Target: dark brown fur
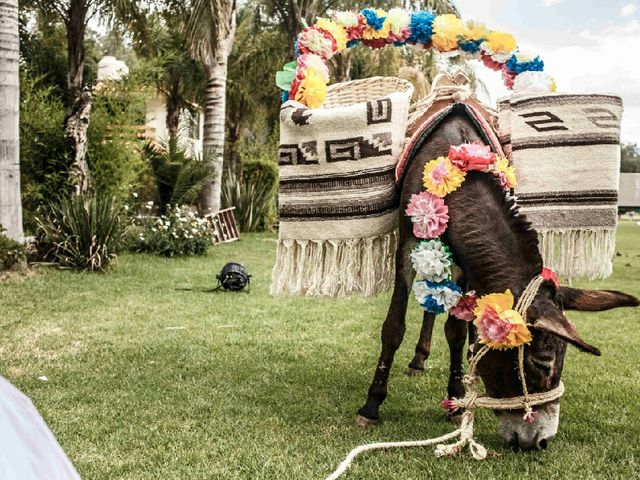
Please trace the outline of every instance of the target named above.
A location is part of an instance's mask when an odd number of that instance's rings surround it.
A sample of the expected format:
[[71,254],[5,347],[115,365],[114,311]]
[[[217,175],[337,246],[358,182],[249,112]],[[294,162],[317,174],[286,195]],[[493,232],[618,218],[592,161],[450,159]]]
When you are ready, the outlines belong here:
[[[517,298],[524,290],[530,280],[541,272],[543,266],[536,233],[524,216],[519,214],[513,199],[506,195],[492,175],[469,171],[462,186],[444,199],[449,208],[449,223],[443,239],[451,248],[455,262],[462,270],[464,276],[457,281],[467,290],[475,290],[479,295],[510,289]],[[405,330],[405,315],[414,275],[409,255],[417,240],[413,235],[411,221],[403,212],[412,194],[422,191],[422,174],[425,164],[434,158],[447,155],[449,146],[483,139],[465,114],[455,110],[434,131],[407,166],[401,187],[399,244],[396,254],[396,276],[392,299],[381,333],[382,350],[365,405],[359,411],[360,425],[379,419],[379,408],[387,395],[387,383],[395,352],[402,342]],[[594,310],[639,304],[634,297],[616,292],[583,291],[564,287],[557,289],[553,283],[544,281],[528,314],[528,320],[534,327],[532,343],[525,349],[525,374],[531,392],[548,390],[558,385],[562,371],[567,340],[586,351],[599,355],[597,349],[579,338],[572,323],[567,321],[559,307]],[[515,350],[502,351],[494,350],[485,356],[478,368],[488,394],[494,397],[510,397],[522,394],[515,366]],[[450,398],[463,396],[463,354],[467,335],[475,343],[475,328],[469,329],[467,323],[449,316],[445,324],[445,333],[450,350],[450,373],[448,392]],[[426,312],[415,355],[409,366],[410,372],[422,371],[431,349],[431,334],[435,316]]]

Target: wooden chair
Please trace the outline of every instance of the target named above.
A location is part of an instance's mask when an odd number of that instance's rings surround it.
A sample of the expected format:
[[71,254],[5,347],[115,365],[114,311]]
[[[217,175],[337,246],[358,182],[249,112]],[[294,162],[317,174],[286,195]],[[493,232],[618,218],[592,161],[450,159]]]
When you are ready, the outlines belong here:
[[239,240],[240,235],[237,226],[234,214],[235,206],[219,211],[215,214],[206,215],[206,217],[209,222],[213,243],[216,244],[236,241]]

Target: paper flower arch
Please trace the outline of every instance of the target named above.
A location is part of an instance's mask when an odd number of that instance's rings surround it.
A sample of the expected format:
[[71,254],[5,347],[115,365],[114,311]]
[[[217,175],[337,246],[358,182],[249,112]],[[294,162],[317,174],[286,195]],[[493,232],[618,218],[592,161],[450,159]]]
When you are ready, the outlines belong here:
[[326,61],[339,52],[360,44],[376,49],[391,44],[398,46],[412,44],[427,49],[431,48],[447,56],[460,56],[464,58],[481,60],[487,67],[501,72],[506,86],[518,93],[545,93],[554,92],[556,87],[553,78],[544,73],[544,63],[539,56],[527,55],[519,50],[515,38],[509,33],[489,30],[482,24],[473,21],[465,22],[453,14],[436,15],[429,11],[410,11],[395,7],[388,11],[368,8],[360,11],[332,12],[329,18],[319,18],[316,23],[300,32],[295,43],[296,60],[287,64],[276,75],[276,84],[283,91],[282,100],[295,100],[311,108],[319,108],[325,102],[329,77]]

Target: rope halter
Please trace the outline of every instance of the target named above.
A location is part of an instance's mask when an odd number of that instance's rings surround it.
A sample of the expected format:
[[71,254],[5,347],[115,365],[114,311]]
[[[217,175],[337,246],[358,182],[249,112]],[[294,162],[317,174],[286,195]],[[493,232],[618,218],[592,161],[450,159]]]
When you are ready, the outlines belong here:
[[[523,420],[531,423],[536,419],[532,407],[550,402],[560,398],[565,390],[562,382],[555,388],[546,392],[532,393],[528,392],[524,371],[524,345],[518,346],[518,372],[522,387],[523,395],[515,397],[503,398],[494,398],[484,395],[480,395],[477,390],[478,377],[476,371],[479,361],[492,349],[485,345],[475,353],[469,362],[469,373],[462,378],[466,388],[466,395],[461,399],[453,399],[443,402],[448,409],[453,410],[463,409],[460,427],[452,432],[439,437],[426,440],[393,442],[382,442],[362,445],[353,449],[333,473],[324,480],[334,480],[344,473],[356,456],[365,451],[398,447],[420,447],[436,445],[435,452],[436,457],[451,456],[459,453],[467,445],[473,458],[477,460],[484,460],[487,455],[487,449],[474,440],[474,419],[475,409],[479,407],[495,410],[513,410],[524,409],[525,413]],[[531,305],[544,279],[542,276],[536,276],[529,283],[520,297],[515,308],[527,324],[527,311]],[[454,443],[443,443],[458,438]]]
[[[450,410],[464,409],[460,429],[460,440],[453,444],[445,445],[441,444],[436,447],[436,456],[446,456],[458,453],[467,444],[474,459],[481,460],[486,457],[486,449],[473,440],[473,424],[475,408],[480,407],[496,410],[511,410],[524,409],[523,420],[533,424],[536,415],[532,407],[550,402],[561,397],[565,391],[564,384],[560,381],[557,387],[551,390],[532,394],[528,392],[524,369],[524,345],[518,346],[518,374],[521,384],[523,395],[515,397],[503,398],[493,398],[485,395],[479,396],[476,386],[479,380],[476,374],[477,367],[481,359],[490,351],[492,347],[485,345],[474,354],[469,363],[469,372],[463,379],[466,389],[465,398],[445,401],[444,405]],[[534,300],[544,279],[542,276],[538,275],[531,280],[518,300],[515,309],[520,314],[527,325],[532,325],[527,322],[527,312]]]

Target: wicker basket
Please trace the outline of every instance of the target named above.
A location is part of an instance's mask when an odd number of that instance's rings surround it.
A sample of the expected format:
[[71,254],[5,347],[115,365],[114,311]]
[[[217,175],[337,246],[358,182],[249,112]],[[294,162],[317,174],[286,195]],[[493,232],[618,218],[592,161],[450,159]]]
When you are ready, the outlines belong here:
[[364,79],[350,81],[333,84],[328,87],[327,98],[322,108],[327,108],[345,106],[357,103],[365,102],[382,97],[394,92],[406,92],[409,99],[413,93],[414,87],[409,81],[395,77],[382,77],[378,76]]

